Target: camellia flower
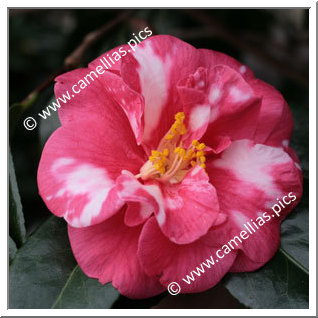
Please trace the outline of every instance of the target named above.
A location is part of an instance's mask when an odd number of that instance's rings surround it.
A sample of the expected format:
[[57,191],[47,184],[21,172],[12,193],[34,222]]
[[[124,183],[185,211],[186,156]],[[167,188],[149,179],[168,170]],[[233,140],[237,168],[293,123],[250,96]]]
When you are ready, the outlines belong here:
[[[197,49],[175,37],[160,35],[145,40],[132,52],[123,57],[109,70],[103,67],[103,73],[88,87],[58,110],[62,126],[55,131],[44,148],[38,171],[38,183],[41,196],[51,211],[68,222],[68,231],[72,249],[80,267],[89,277],[96,278],[103,284],[110,282],[124,295],[133,298],[143,298],[153,296],[164,291],[170,282],[178,282],[183,293],[200,292],[213,287],[228,272],[254,271],[272,258],[279,246],[280,223],[298,202],[302,194],[302,176],[298,158],[288,145],[293,125],[290,109],[280,93],[271,86],[253,77],[252,71],[229,56],[211,50]],[[257,231],[221,259],[212,267],[190,284],[184,283],[183,278],[243,230],[242,225],[249,221],[259,222],[263,212],[270,211],[272,206],[291,191],[297,198]],[[110,55],[115,49],[94,60],[88,68],[71,71],[56,78],[55,95],[60,96],[89,73],[96,70],[103,56]]]

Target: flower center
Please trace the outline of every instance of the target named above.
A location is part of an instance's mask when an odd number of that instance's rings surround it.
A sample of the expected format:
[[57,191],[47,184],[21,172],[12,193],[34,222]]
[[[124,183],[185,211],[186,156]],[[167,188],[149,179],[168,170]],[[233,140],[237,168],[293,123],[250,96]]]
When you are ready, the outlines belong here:
[[136,175],[136,178],[140,178],[144,180],[155,179],[162,182],[179,183],[189,170],[194,166],[199,165],[205,170],[205,163],[206,159],[204,150],[206,147],[204,143],[200,143],[196,140],[193,140],[191,144],[187,149],[183,148],[183,135],[185,135],[187,131],[184,123],[185,115],[182,111],[175,115],[175,122],[160,142],[157,150],[152,150],[148,161],[140,168],[140,173]]

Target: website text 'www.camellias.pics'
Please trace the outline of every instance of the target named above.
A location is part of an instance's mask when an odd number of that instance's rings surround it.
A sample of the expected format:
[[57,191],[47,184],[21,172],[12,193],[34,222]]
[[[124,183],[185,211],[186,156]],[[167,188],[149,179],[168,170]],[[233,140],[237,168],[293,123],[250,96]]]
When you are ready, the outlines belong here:
[[[278,202],[271,207],[271,212],[266,212],[260,213],[258,217],[254,220],[252,219],[242,225],[242,229],[240,233],[227,242],[224,242],[223,246],[219,249],[212,255],[200,264],[193,270],[188,274],[186,274],[182,281],[189,285],[193,282],[199,277],[203,276],[207,270],[213,270],[213,266],[217,264],[215,263],[221,262],[224,257],[232,251],[236,249],[246,240],[250,237],[255,233],[260,230],[263,225],[267,223],[271,220],[276,217],[280,217],[280,214],[283,209],[297,199],[293,192],[289,192],[288,195],[283,196],[282,199],[277,199]],[[172,295],[178,295],[181,291],[181,285],[177,282],[172,282],[167,286],[168,292]]]

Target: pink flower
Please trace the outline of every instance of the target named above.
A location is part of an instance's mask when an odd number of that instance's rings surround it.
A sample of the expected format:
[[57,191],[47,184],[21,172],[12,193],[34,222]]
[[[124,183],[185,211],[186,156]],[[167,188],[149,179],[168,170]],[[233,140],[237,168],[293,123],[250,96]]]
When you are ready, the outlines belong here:
[[[252,271],[264,265],[275,253],[279,245],[280,223],[298,202],[302,193],[302,176],[298,158],[292,149],[288,147],[293,124],[291,113],[287,104],[279,92],[271,86],[253,77],[252,71],[229,56],[211,50],[197,49],[173,36],[153,36],[140,44],[135,51],[123,57],[108,71],[94,79],[93,83],[58,110],[62,126],[54,132],[44,148],[38,171],[38,183],[41,196],[50,210],[67,221],[72,249],[80,267],[89,277],[98,278],[102,285],[111,281],[121,294],[134,298],[146,298],[163,292],[169,283],[174,281],[180,284],[183,293],[204,291],[214,286],[228,272]],[[283,208],[280,217],[275,217],[231,252],[189,286],[182,279],[245,228],[241,226],[251,219],[255,220],[280,199],[291,191],[298,199]],[[79,69],[62,75],[56,78],[55,95],[59,97],[90,72],[95,71],[105,54],[91,63],[87,69]]]

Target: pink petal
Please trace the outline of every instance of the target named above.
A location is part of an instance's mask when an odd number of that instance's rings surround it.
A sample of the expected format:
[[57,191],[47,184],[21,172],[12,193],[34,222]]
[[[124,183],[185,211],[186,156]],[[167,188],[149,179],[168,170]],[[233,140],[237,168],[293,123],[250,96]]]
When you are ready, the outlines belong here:
[[211,108],[209,125],[203,139],[208,145],[208,141],[216,136],[226,136],[233,140],[245,138],[251,138],[255,135],[257,121],[261,104],[261,98],[255,94],[250,86],[239,73],[226,66],[215,66],[209,73],[209,78],[208,101]]
[[84,228],[74,228],[69,226],[68,231],[72,249],[75,257],[80,267],[87,276],[94,278],[98,278],[102,284],[112,281],[113,286],[123,295],[134,299],[151,297],[165,291],[156,278],[147,276],[141,267],[137,258],[137,253],[138,241],[140,234],[141,226],[135,227],[127,227],[124,223],[122,211],[106,221],[97,225]]
[[[123,45],[103,54],[89,64],[89,67],[92,71],[101,66],[105,72],[100,78],[100,81],[110,96],[121,106],[128,118],[132,129],[135,135],[138,144],[140,144],[143,136],[143,122],[142,117],[144,109],[144,100],[142,96],[134,90],[129,87],[120,76],[122,61],[122,59],[130,59],[127,55],[129,49],[131,48],[127,45]],[[112,65],[110,58],[114,55],[122,57]]]
[[[100,82],[101,75],[89,69],[81,68],[63,74],[55,78],[56,83],[54,89],[56,100],[69,92],[70,100],[64,99],[67,103],[60,102],[60,107],[58,110],[59,117],[62,125],[85,118],[86,119],[95,119],[102,118],[105,120],[105,124],[114,120],[113,113],[121,114],[120,107],[114,103],[110,101],[109,95]],[[73,92],[73,89],[75,89],[78,93]]]
[[128,226],[135,226],[139,225],[143,223],[150,217],[154,210],[152,206],[152,205],[149,204],[145,202],[128,202],[127,205],[127,209],[125,215],[125,224]]
[[199,267],[204,262],[212,256],[216,259],[215,254],[217,250],[213,245],[213,233],[211,232],[204,237],[190,244],[182,245],[175,244],[169,240],[163,235],[154,218],[152,217],[147,221],[142,230],[139,243],[138,253],[142,266],[147,274],[152,275],[157,275],[163,285],[167,286],[172,282],[176,282],[180,285],[182,293],[186,293],[201,292],[213,287],[218,283],[231,267],[236,256],[236,251],[233,251],[217,262],[209,268],[202,267],[206,270],[200,277],[193,275],[195,279],[191,284],[187,283],[187,275],[191,276],[191,272]]
[[194,47],[176,38],[164,35],[150,37],[138,45],[135,52],[127,55],[122,62],[121,75],[124,81],[133,89],[142,95],[145,101],[145,106],[143,115],[144,121],[144,127],[143,142],[151,149],[155,149],[161,139],[171,126],[174,120],[174,116],[178,111],[182,111],[180,100],[176,89],[176,85],[179,80],[194,72],[199,65],[199,57]]
[[263,97],[259,118],[258,119],[257,128],[254,139],[256,143],[261,143],[272,146],[281,146],[284,140],[290,140],[291,134],[293,127],[293,121],[291,112],[283,96],[272,86],[257,79],[250,82],[251,86],[256,94]]
[[[299,177],[299,172],[292,158],[281,148],[276,148],[253,143],[247,140],[239,140],[232,143],[222,154],[218,159],[212,160],[207,164],[207,170],[217,191],[220,205],[220,210],[228,216],[227,222],[214,230],[220,238],[220,242],[228,240],[237,235],[243,230],[248,231],[244,226],[247,222],[263,223],[259,217],[265,218],[263,214],[265,212],[272,218],[262,226],[246,240],[240,248],[248,258],[255,262],[266,262],[273,256],[279,245],[279,224],[300,200],[302,192],[302,183]],[[271,208],[291,192],[297,197],[293,202],[289,197],[290,204],[279,212],[277,207],[278,217]]]
[[253,72],[247,66],[242,64],[238,61],[231,57],[223,53],[206,49],[199,49],[198,51],[200,55],[201,60],[205,66],[205,67],[210,69],[218,65],[224,65],[229,67],[243,76],[243,78],[247,81],[251,80],[255,77],[254,76]]
[[[155,216],[160,227],[164,234],[173,242],[180,244],[186,244],[194,241],[206,234],[210,227],[215,223],[218,218],[219,209],[217,196],[214,188],[209,182],[208,177],[202,168],[196,167],[191,170],[180,183],[172,185],[165,185],[161,186],[154,184],[142,184],[135,179],[134,176],[128,173],[123,174],[117,179],[119,195],[121,199],[129,202],[136,202],[145,203],[152,206]],[[150,216],[147,213],[146,217]]]
[[71,226],[79,227],[91,225],[101,222],[111,216],[122,206],[123,202],[117,198],[115,188],[115,180],[120,173],[122,169],[126,168],[133,172],[137,173],[144,160],[144,153],[136,144],[135,139],[131,131],[120,126],[124,121],[117,121],[114,113],[114,122],[108,125],[104,123],[103,119],[90,121],[76,121],[61,127],[55,131],[46,144],[42,154],[38,170],[38,185],[41,196],[50,210],[59,217],[63,216]]
[[124,111],[130,123],[131,128],[134,133],[137,143],[140,144],[142,140],[144,126],[142,118],[144,107],[144,99],[140,94],[133,90],[125,83],[121,77],[111,72],[107,72],[101,77],[100,81],[104,87],[112,97],[121,107]]
[[239,250],[236,258],[235,261],[229,271],[230,272],[247,272],[254,271],[258,269],[263,266],[268,261],[264,262],[254,262],[245,255],[244,252],[240,251]]
[[207,233],[209,229],[216,221],[218,217],[219,207],[217,195],[214,187],[209,182],[208,177],[203,169],[198,166],[190,170],[181,183],[164,188],[165,208],[165,222],[159,224],[162,231],[171,241],[180,244],[184,244],[191,243]]

